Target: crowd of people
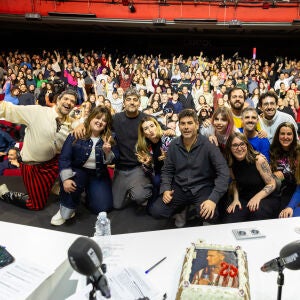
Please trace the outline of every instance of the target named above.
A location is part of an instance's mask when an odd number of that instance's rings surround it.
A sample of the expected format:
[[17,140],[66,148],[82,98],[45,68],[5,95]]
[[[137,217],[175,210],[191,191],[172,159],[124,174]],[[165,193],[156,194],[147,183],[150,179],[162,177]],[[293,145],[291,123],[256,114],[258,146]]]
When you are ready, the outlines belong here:
[[59,177],[60,187],[59,191],[60,209],[51,219],[51,224],[58,226],[75,216],[81,197],[86,197],[84,202],[92,213],[124,208],[131,202],[144,209],[155,218],[174,217],[176,227],[183,227],[189,218],[197,216],[201,221],[213,223],[247,221],[299,215],[300,156],[298,140],[298,124],[300,120],[300,60],[277,57],[272,61],[235,57],[227,58],[223,55],[211,59],[205,55],[164,57],[149,55],[122,55],[80,50],[72,52],[44,51],[34,53],[16,52],[1,53],[0,62],[0,118],[20,127],[16,140],[24,142],[20,157],[17,161],[8,153],[14,144],[8,133],[0,134],[0,158],[8,156],[9,160],[4,159],[0,168],[20,168],[27,193],[12,192],[5,184],[0,186],[0,199],[28,209],[39,210],[44,208],[50,193]]

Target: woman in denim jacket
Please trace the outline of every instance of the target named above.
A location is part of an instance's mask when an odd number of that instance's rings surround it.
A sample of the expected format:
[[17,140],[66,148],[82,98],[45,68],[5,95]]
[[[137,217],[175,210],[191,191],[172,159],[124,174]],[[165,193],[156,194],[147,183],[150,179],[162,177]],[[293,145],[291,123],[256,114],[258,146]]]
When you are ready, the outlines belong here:
[[51,224],[58,226],[63,224],[66,220],[75,216],[75,211],[80,202],[81,193],[86,192],[86,205],[91,212],[97,214],[101,211],[109,211],[112,207],[112,199],[111,180],[107,168],[107,164],[114,164],[119,155],[117,146],[115,142],[114,136],[111,131],[112,119],[110,112],[106,107],[100,106],[93,109],[84,124],[86,132],[85,137],[81,139],[76,139],[73,135],[69,135],[64,144],[59,159],[59,164],[61,184],[60,196],[60,210],[51,218]]

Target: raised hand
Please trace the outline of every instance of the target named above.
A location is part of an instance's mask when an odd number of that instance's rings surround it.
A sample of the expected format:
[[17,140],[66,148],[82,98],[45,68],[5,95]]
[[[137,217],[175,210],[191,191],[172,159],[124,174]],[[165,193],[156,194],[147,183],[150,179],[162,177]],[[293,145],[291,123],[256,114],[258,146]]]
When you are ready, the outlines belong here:
[[161,152],[161,154],[158,158],[158,160],[162,161],[163,160],[166,158],[166,154],[167,152],[162,149],[164,148],[160,148]]
[[143,151],[139,153],[136,153],[137,158],[139,162],[145,165],[149,166],[151,164],[152,160],[152,159],[151,155],[147,154],[147,153]]
[[104,137],[103,139],[103,143],[104,141],[102,148],[103,152],[107,155],[111,152],[111,146],[112,136],[108,136],[110,137]]

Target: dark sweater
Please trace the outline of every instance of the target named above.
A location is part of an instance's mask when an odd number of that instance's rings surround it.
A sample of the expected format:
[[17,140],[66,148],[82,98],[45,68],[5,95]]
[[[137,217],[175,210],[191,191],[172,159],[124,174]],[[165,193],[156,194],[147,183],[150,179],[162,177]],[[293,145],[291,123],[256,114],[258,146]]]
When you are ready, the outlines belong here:
[[138,162],[136,155],[136,145],[138,137],[138,126],[141,120],[147,115],[142,112],[139,112],[138,116],[134,118],[130,118],[126,116],[125,112],[121,112],[114,115],[113,124],[113,129],[116,134],[116,139],[118,144],[119,150],[120,155],[118,163],[116,165],[116,169],[123,170],[130,170],[142,164]]

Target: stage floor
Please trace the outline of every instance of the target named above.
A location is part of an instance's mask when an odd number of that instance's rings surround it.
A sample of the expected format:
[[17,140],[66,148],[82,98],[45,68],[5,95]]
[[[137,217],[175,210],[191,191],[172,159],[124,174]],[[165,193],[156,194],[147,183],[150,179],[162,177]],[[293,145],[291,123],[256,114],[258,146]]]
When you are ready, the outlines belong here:
[[[58,196],[50,194],[47,206],[42,211],[32,211],[17,207],[0,201],[0,221],[10,222],[20,224],[44,228],[54,230],[77,234],[88,236],[92,236],[94,232],[94,227],[96,220],[96,215],[91,214],[85,207],[83,204],[81,204],[75,217],[64,224],[60,226],[54,226],[50,224],[51,217],[58,211],[59,205]],[[132,205],[122,210],[114,210],[108,214],[111,220],[112,234],[119,234],[158,230],[169,229],[175,228],[173,219],[167,220],[155,220],[143,210],[137,209],[136,205]],[[11,191],[25,192],[25,188],[21,177],[5,176],[0,176],[0,184],[6,183],[8,187]],[[195,226],[195,224],[191,224],[190,225]]]

